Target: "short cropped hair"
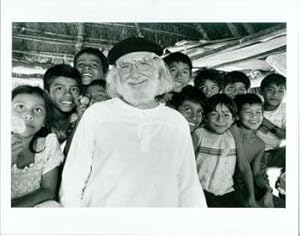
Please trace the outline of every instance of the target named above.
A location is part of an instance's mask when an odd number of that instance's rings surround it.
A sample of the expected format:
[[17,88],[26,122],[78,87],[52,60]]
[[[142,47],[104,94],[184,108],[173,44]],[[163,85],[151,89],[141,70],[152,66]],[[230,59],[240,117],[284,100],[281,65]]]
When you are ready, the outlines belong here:
[[271,84],[274,84],[278,86],[284,86],[286,89],[286,78],[283,76],[279,74],[269,74],[271,75],[267,75],[262,81],[260,86],[260,90],[262,91]]
[[206,100],[206,104],[204,108],[204,112],[206,116],[211,112],[216,111],[216,107],[219,105],[223,105],[227,107],[231,113],[233,117],[235,117],[237,113],[237,107],[235,103],[230,97],[225,94],[216,94],[210,97]]
[[51,67],[46,71],[43,77],[44,87],[45,90],[49,91],[51,85],[56,78],[61,76],[66,77],[72,79],[77,82],[79,88],[82,89],[81,78],[81,76],[78,70],[71,66],[67,64],[59,64]]
[[248,76],[242,72],[238,71],[233,71],[231,72],[230,72],[224,76],[224,87],[225,87],[229,84],[240,82],[244,84],[247,90],[249,89],[251,84],[250,80]]
[[234,101],[236,104],[237,108],[237,112],[240,112],[245,104],[254,105],[260,105],[263,109],[263,102],[261,98],[257,95],[253,93],[249,93],[247,94],[241,94],[237,95],[234,99]]
[[87,88],[93,86],[98,86],[96,85],[103,87],[105,90],[106,88],[106,81],[102,79],[96,79],[98,80],[93,80],[88,86],[87,84]]
[[105,75],[108,70],[109,66],[107,57],[99,50],[95,48],[88,47],[79,51],[79,52],[75,54],[73,62],[75,68],[77,61],[79,57],[80,56],[85,53],[87,54],[91,54],[99,58],[102,64],[103,72]]
[[163,59],[168,66],[170,66],[171,63],[176,62],[181,62],[188,65],[190,69],[190,73],[192,71],[192,67],[193,68],[191,59],[185,54],[180,52],[174,52],[176,53],[172,53],[167,56]]
[[214,82],[218,85],[220,91],[223,88],[222,77],[220,73],[216,70],[212,69],[206,69],[198,72],[194,80],[195,87],[199,88],[204,84],[206,80],[210,80]]
[[191,101],[197,103],[198,103],[202,106],[203,110],[205,105],[205,100],[206,98],[204,93],[200,90],[190,85],[184,87],[181,92],[177,93],[175,93],[172,97],[171,102],[170,100],[170,105],[176,109],[178,109],[184,102],[185,101]]

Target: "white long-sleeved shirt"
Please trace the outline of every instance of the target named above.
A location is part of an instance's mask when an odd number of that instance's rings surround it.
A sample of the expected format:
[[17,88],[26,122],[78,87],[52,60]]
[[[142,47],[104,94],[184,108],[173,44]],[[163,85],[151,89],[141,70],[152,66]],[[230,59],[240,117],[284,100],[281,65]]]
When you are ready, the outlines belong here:
[[66,207],[206,207],[203,191],[197,176],[195,157],[188,124],[184,118],[176,111],[163,105],[150,109],[142,110],[129,105],[118,98],[94,104],[84,114],[79,124],[73,139],[63,171],[60,193],[60,203]]

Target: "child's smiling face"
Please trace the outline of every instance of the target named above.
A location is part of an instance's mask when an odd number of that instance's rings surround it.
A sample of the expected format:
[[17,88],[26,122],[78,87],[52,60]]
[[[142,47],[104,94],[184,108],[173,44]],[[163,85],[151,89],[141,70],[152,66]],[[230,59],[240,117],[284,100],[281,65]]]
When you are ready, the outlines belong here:
[[223,104],[218,104],[215,109],[215,110],[208,113],[207,116],[207,127],[213,132],[218,134],[222,134],[228,130],[230,128],[234,121],[234,117],[232,115],[231,111]]
[[251,130],[257,130],[260,126],[263,120],[263,109],[261,104],[244,104],[241,109],[238,115],[238,119],[240,124],[245,128]]
[[186,100],[178,107],[178,111],[185,117],[188,122],[190,127],[190,131],[193,132],[202,122],[203,116],[203,110],[202,106],[198,103],[192,101]]
[[281,103],[284,97],[286,88],[285,87],[284,85],[279,85],[279,86],[273,83],[271,83],[271,84],[264,88],[262,92],[260,93],[262,94],[264,98],[264,102],[268,105],[274,107],[274,108],[278,107]]

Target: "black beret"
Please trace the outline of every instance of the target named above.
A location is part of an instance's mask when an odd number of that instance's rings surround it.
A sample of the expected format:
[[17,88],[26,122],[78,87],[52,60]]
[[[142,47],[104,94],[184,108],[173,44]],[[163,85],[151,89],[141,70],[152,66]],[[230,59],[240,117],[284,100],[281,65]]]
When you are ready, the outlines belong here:
[[144,51],[148,52],[152,52],[160,56],[162,55],[163,51],[161,47],[155,43],[151,41],[147,40],[143,38],[128,38],[126,39],[121,41],[115,45],[113,47],[109,52],[108,55],[108,60],[111,65],[115,64],[116,60],[122,56],[129,53],[136,52]]

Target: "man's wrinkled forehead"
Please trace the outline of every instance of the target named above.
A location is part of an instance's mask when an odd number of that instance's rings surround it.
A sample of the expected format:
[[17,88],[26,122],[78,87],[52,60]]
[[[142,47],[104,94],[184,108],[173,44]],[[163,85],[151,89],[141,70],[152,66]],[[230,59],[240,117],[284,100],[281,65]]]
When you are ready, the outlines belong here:
[[147,59],[151,58],[158,57],[155,53],[145,51],[143,52],[135,52],[126,54],[121,57],[117,59],[116,63],[125,62],[135,61],[138,60]]

